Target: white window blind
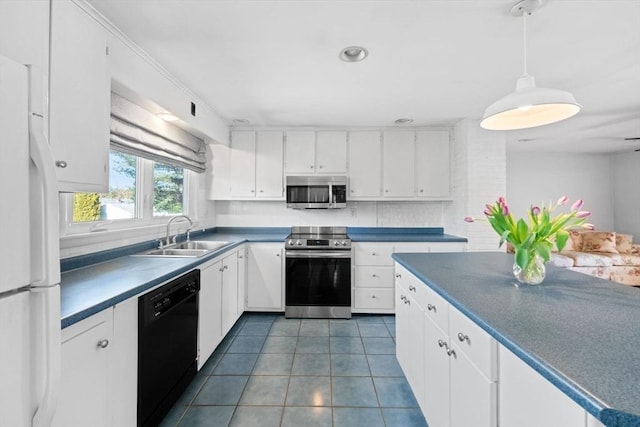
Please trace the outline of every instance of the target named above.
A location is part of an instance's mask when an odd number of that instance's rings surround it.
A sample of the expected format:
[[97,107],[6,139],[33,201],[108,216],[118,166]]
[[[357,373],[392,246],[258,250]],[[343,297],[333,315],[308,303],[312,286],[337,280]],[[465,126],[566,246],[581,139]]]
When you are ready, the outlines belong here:
[[163,163],[186,168],[199,173],[206,171],[205,144],[203,140],[164,120],[143,108],[112,92],[111,97],[111,114],[110,137],[112,148],[121,151]]

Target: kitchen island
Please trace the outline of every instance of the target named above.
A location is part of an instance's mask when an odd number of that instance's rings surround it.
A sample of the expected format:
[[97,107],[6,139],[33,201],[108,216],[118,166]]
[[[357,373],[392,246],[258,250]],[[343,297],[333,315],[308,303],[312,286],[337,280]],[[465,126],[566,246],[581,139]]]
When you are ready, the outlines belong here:
[[547,277],[541,286],[517,285],[511,271],[514,256],[501,253],[448,253],[444,254],[393,254],[395,261],[496,340],[499,346],[509,351],[606,426],[640,426],[640,355],[638,351],[640,328],[637,322],[640,315],[640,290],[547,265]]

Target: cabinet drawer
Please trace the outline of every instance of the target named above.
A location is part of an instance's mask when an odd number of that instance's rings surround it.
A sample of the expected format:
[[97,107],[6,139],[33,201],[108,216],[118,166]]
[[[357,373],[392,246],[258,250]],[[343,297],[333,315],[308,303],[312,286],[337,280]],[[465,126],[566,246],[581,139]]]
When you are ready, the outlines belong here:
[[355,288],[355,308],[360,309],[394,309],[394,293],[393,288]]
[[393,288],[393,268],[385,266],[355,266],[355,286],[359,287]]
[[426,315],[434,321],[438,327],[444,331],[449,331],[449,304],[443,298],[430,288],[426,286],[422,286],[425,294],[424,307]]
[[450,339],[453,345],[466,354],[470,361],[491,381],[497,380],[497,342],[482,329],[454,307],[449,307],[449,313]]
[[359,243],[355,245],[355,265],[361,266],[362,265],[369,265],[392,266],[393,262],[391,255],[393,252],[393,245],[389,244],[375,243]]

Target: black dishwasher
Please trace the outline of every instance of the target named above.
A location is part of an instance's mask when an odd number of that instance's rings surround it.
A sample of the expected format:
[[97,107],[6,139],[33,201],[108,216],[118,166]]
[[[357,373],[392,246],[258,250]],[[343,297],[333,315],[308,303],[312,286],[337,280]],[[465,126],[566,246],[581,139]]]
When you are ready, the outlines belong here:
[[200,287],[200,270],[194,270],[138,298],[138,319],[138,391],[137,422],[138,426],[157,426],[179,397],[196,374],[198,307],[198,294]]

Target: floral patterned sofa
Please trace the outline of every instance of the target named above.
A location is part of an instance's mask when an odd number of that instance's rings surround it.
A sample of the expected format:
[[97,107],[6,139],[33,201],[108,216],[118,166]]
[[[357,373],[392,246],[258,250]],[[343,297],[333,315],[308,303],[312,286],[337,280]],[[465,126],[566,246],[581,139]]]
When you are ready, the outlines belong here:
[[614,232],[571,230],[568,242],[561,252],[552,254],[551,262],[556,266],[568,268],[575,271],[610,280],[631,286],[640,286],[640,245],[632,243],[632,236],[627,234],[621,234]]

